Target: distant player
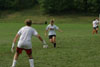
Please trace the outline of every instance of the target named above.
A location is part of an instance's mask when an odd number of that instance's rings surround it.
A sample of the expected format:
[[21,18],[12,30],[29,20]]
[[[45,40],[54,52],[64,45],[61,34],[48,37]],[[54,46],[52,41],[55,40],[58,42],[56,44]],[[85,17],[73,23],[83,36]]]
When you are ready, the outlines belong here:
[[93,33],[92,31],[93,35],[95,32],[97,35],[99,27],[99,21],[97,17],[96,19],[94,19],[92,23],[93,25]]
[[96,18],[96,21],[95,19],[97,26],[96,28],[97,32],[98,34],[99,27],[99,23],[100,23],[98,18]]
[[63,31],[58,28],[60,27],[57,27],[54,23],[54,19],[50,21],[50,23],[46,28],[45,36],[46,35],[47,37],[47,32],[50,40],[50,41],[54,46],[55,49],[56,47],[56,34],[55,30],[59,30],[57,31],[61,32]]
[[24,50],[25,50],[29,58],[30,66],[30,67],[34,67],[34,60],[32,56],[32,46],[31,39],[33,35],[37,37],[41,40],[44,45],[46,45],[46,42],[43,40],[35,29],[31,27],[32,23],[33,22],[29,19],[28,18],[25,22],[26,26],[23,27],[19,30],[14,39],[11,50],[12,50],[13,53],[14,49],[14,44],[15,44],[17,39],[20,37],[20,39],[19,39],[17,47],[16,52],[14,56],[13,63],[12,62],[12,67],[15,67],[17,60],[19,56],[22,52]]

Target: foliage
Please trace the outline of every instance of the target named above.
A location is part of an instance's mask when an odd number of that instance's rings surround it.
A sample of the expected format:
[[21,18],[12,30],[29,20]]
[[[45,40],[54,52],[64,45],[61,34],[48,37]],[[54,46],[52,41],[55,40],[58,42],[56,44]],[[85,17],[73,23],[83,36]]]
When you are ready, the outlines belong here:
[[100,10],[100,6],[98,5],[100,5],[100,1],[98,0],[55,0],[57,1],[51,0],[42,0],[41,6],[43,7],[45,12],[48,13],[54,13],[52,14],[57,13],[61,13],[74,12],[88,12],[86,13],[92,12],[93,13],[94,12],[95,13],[99,11]]
[[0,0],[0,9],[4,10],[3,9],[5,10],[6,9],[19,9],[28,8],[32,6],[36,3],[37,3],[36,0]]
[[74,13],[79,12],[83,13],[81,12],[86,13],[99,13],[100,11],[100,0],[54,0],[56,1],[52,0],[0,0],[0,10],[6,10],[10,9],[17,10],[29,8],[33,6],[38,3],[40,4],[38,4],[44,11],[44,13],[57,14],[63,14],[71,12],[76,12]]

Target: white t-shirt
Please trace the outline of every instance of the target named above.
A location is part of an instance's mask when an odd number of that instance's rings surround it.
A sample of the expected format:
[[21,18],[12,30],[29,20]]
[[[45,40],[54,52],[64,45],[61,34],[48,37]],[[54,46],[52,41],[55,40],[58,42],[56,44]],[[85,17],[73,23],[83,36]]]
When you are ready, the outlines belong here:
[[46,30],[49,30],[48,35],[56,35],[55,29],[56,30],[58,30],[60,28],[55,25],[52,26],[50,23],[46,28]]
[[96,20],[95,21],[98,27],[99,22],[100,21]]
[[34,28],[27,26],[22,27],[20,30],[19,30],[17,34],[20,35],[19,42],[18,40],[18,45],[16,45],[20,48],[23,48],[28,49],[32,48],[32,46],[31,39],[33,34],[35,36],[39,34],[37,32]]
[[92,24],[93,24],[93,27],[97,27],[97,22],[94,20]]

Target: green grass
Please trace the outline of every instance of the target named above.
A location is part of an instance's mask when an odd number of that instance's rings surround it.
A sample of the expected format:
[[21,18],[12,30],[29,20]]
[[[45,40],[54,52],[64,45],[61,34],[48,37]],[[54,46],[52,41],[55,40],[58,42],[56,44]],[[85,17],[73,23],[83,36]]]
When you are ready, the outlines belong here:
[[[100,59],[100,48],[99,50],[100,45],[99,36],[100,38],[100,33],[96,35],[92,35],[92,28],[91,24],[87,24],[69,23],[65,23],[61,24],[60,23],[56,24],[63,30],[63,33],[57,32],[57,46],[56,50],[50,42],[49,44],[49,40],[48,37],[45,37],[44,34],[45,29],[46,25],[33,25],[32,27],[36,28],[37,30],[43,38],[44,39],[46,40],[49,46],[49,48],[48,49],[44,49],[42,48],[42,44],[37,38],[33,37],[32,44],[33,42],[33,56],[35,60],[35,67],[100,67],[100,63],[99,65]],[[12,63],[14,53],[13,55],[10,51],[12,41],[14,37],[18,30],[19,29],[25,24],[22,23],[0,23],[0,41],[0,67],[10,67]],[[28,57],[27,56],[25,52],[23,50],[22,56],[21,54],[18,60],[17,65],[16,67],[29,67]]]
[[96,18],[96,16],[87,16],[84,14],[71,14],[71,13],[63,15],[57,16],[58,15],[55,16],[44,14],[42,10],[39,6],[36,5],[35,7],[29,9],[18,11],[7,10],[7,11],[0,12],[1,13],[0,18],[0,22],[8,23],[13,22],[21,23],[22,22],[23,23],[25,19],[31,19],[34,21],[32,22],[39,23],[45,23],[43,22],[48,21],[49,23],[50,19],[54,18],[56,21],[54,22],[61,23],[83,23],[88,24],[86,23],[91,23],[94,18]]
[[[33,50],[33,56],[35,60],[35,67],[100,67],[100,48],[100,31],[99,34],[92,35],[92,20],[96,17],[92,16],[85,16],[77,15],[67,14],[63,16],[51,16],[43,14],[40,9],[37,9],[40,7],[36,8],[20,11],[14,12],[16,11],[5,11],[0,14],[2,14],[0,18],[0,67],[10,67],[12,63],[13,57],[14,54],[10,53],[12,52],[10,51],[13,39],[15,36],[18,30],[23,26],[24,26],[24,20],[29,18],[33,20],[33,22],[39,23],[43,23],[47,20],[49,23],[50,19],[55,18],[55,24],[60,27],[63,31],[63,33],[61,33],[57,31],[57,49],[53,48],[53,46],[49,41],[48,37],[45,37],[44,34],[45,29],[46,25],[32,25],[32,27],[36,28],[36,29],[42,37],[44,39],[45,39],[49,46],[49,48],[47,49],[43,49],[42,47],[42,43],[35,37],[32,38]],[[29,63],[28,58],[25,52],[23,51],[22,55],[20,55],[18,60],[17,65],[16,67],[29,67]]]

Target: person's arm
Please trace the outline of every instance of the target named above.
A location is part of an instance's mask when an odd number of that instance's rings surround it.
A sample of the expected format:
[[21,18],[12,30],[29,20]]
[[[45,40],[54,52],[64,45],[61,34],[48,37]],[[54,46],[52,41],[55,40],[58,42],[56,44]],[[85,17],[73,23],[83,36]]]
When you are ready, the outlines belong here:
[[60,32],[64,32],[60,29],[59,28],[59,27],[55,25],[55,29],[59,31]]
[[39,38],[38,39],[43,43],[43,48],[48,48],[48,46],[45,41],[45,39],[44,41],[40,35],[35,36]]
[[20,35],[18,34],[16,34],[15,39],[14,37],[13,43],[17,43],[16,42]]
[[49,26],[47,26],[45,31],[45,35],[46,37],[49,29],[50,31]]
[[45,40],[42,39],[42,38],[34,28],[33,31],[33,35],[37,37],[43,44],[44,47],[45,45],[48,46],[45,41]]
[[100,20],[98,20],[98,24],[100,25]]
[[35,36],[38,37],[39,40],[45,45],[46,45],[45,39],[44,41],[41,36],[39,34]]
[[13,54],[14,50],[15,44],[17,40],[19,37],[19,35],[17,33],[13,41],[11,51]]
[[39,34],[35,37],[39,37],[38,38],[42,43],[43,41],[42,37],[39,35]]
[[93,26],[93,21],[92,23],[92,28]]
[[60,29],[58,29],[59,32],[64,32]]
[[45,31],[45,36],[47,36],[48,30]]

